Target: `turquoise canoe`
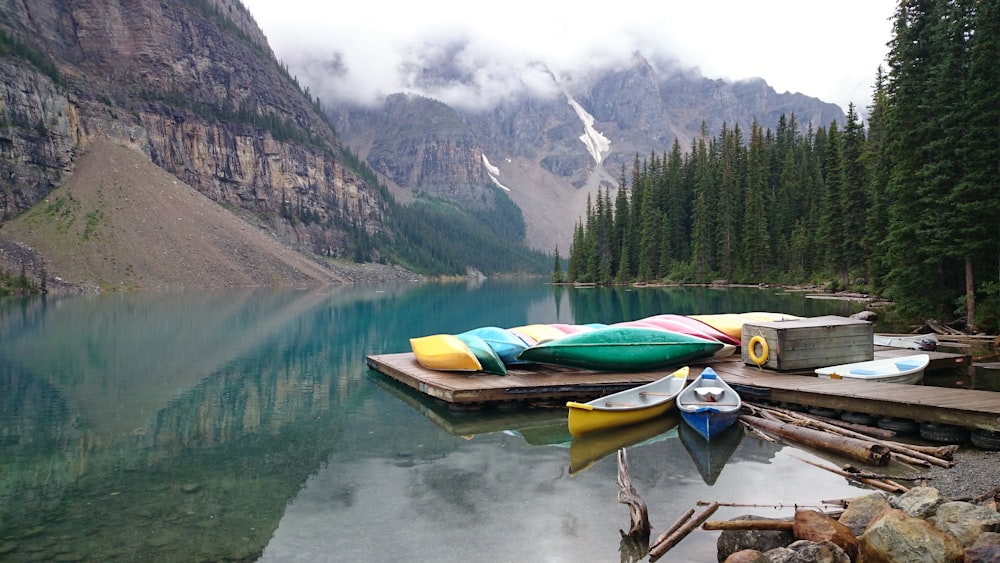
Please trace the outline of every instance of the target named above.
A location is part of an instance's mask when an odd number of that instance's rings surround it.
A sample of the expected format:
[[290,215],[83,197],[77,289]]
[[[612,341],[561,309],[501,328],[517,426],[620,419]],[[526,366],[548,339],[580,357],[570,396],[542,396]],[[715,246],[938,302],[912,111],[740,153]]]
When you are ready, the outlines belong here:
[[480,336],[466,332],[454,335],[459,339],[466,344],[480,362],[483,370],[488,373],[499,375],[507,375],[506,367],[502,360],[487,342]]
[[527,348],[527,344],[520,338],[508,330],[503,328],[492,326],[484,326],[461,333],[479,337],[488,344],[506,366],[522,363],[517,360],[517,355]]
[[518,360],[523,361],[599,371],[646,371],[667,368],[710,357],[724,347],[722,343],[661,329],[632,326],[610,326],[565,336],[556,340],[540,343],[527,348],[518,355]]

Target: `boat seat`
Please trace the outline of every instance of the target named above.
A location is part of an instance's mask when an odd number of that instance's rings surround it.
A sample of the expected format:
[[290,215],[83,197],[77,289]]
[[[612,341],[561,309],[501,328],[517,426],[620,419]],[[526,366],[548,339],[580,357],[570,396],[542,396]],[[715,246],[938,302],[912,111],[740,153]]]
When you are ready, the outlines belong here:
[[723,395],[725,390],[720,387],[714,387],[705,386],[694,389],[694,393],[699,400],[706,402],[714,402],[719,400]]

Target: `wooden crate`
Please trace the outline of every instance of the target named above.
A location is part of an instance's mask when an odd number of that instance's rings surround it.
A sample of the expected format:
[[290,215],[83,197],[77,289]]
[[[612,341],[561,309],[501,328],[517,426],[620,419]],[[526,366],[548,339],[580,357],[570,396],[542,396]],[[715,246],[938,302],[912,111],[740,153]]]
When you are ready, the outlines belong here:
[[[760,335],[767,343],[768,353],[762,367],[778,371],[806,370],[840,364],[872,360],[874,356],[873,327],[871,322],[837,316],[825,316],[796,320],[769,322],[753,322],[744,324],[742,329],[741,350],[743,362],[748,365],[756,365],[750,358],[750,339]],[[757,344],[754,352],[759,358],[762,354],[762,348]]]

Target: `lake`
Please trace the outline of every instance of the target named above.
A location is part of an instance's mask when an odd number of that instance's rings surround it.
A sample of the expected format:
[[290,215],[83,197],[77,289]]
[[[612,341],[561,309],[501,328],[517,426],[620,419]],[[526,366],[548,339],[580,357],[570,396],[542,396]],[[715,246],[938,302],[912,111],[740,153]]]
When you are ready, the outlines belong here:
[[[765,516],[792,513],[767,508],[779,503],[818,506],[822,500],[856,496],[864,491],[801,460],[824,461],[810,452],[735,434],[707,466],[673,418],[601,442],[571,441],[561,407],[457,412],[401,387],[366,367],[365,355],[409,351],[408,338],[491,325],[509,327],[534,323],[607,323],[660,313],[781,312],[806,316],[849,315],[864,308],[860,303],[809,299],[769,288],[575,288],[548,285],[537,279],[467,283],[117,294],[0,300],[0,559],[13,561],[214,560],[307,561],[630,561],[618,530],[629,528],[629,507],[617,502],[617,448],[625,445],[633,483],[649,509],[654,537],[701,500],[766,507],[721,507],[713,520],[751,513]],[[664,561],[714,561],[717,532],[694,531]]]

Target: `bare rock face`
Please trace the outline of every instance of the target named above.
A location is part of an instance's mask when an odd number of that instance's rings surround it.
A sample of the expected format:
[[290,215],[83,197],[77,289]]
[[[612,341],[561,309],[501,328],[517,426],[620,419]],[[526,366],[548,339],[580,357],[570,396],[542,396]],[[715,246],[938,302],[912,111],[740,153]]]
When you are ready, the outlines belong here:
[[939,563],[960,562],[963,558],[962,546],[955,537],[938,529],[926,520],[911,516],[899,509],[891,509],[884,512],[872,522],[860,539],[858,561],[865,563],[888,563],[900,561],[907,561],[913,563]]
[[[0,221],[8,220],[41,201],[72,172],[76,157],[99,137],[145,152],[154,163],[217,202],[260,217],[295,246],[317,254],[346,256],[345,233],[361,231],[371,234],[382,231],[386,202],[378,187],[359,177],[345,162],[345,153],[316,101],[299,87],[275,58],[249,12],[237,0],[207,0],[203,2],[144,0],[42,0],[0,4],[0,30],[35,56],[0,59],[0,124],[0,173],[6,180],[0,192]],[[278,223],[299,224],[302,228],[287,230]]]

